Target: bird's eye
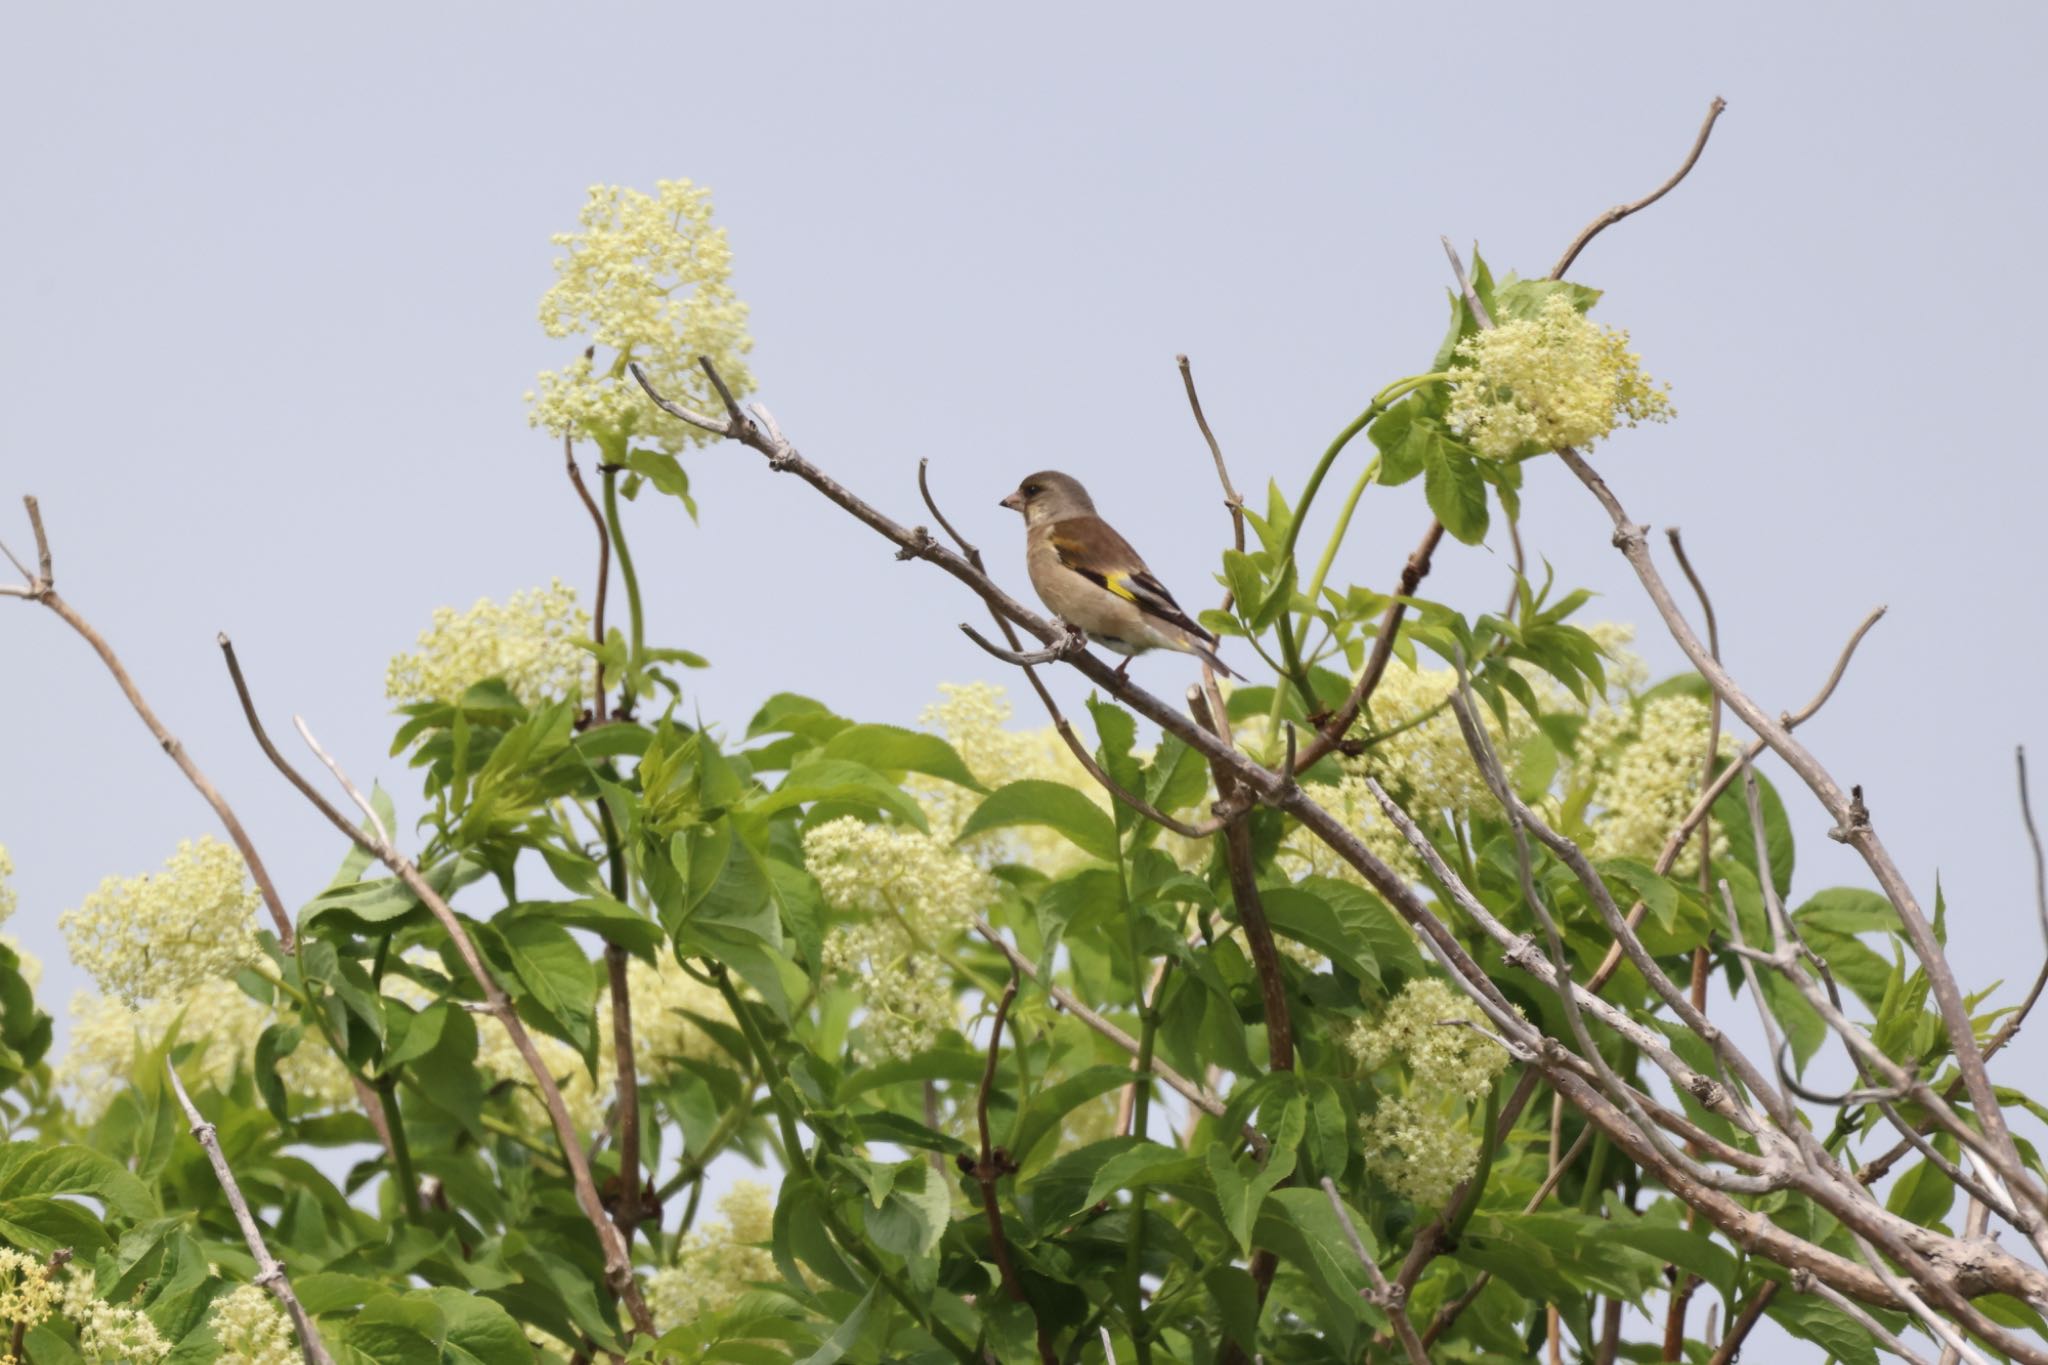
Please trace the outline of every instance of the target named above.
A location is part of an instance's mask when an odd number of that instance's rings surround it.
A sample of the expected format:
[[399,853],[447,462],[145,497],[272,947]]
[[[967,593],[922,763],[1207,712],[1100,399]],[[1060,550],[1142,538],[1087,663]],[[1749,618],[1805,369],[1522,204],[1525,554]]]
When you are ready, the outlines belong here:
[[1042,488],[1039,484],[1032,483],[1025,486],[1023,491],[1027,497],[1033,497],[1042,492]]

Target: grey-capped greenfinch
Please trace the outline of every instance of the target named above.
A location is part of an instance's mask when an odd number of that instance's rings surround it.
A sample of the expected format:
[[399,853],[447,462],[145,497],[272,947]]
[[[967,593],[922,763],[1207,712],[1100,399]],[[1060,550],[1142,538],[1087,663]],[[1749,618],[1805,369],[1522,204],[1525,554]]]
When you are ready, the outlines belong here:
[[1023,515],[1026,526],[1028,574],[1041,600],[1057,616],[1103,646],[1128,658],[1159,647],[1194,655],[1225,676],[1238,677],[1213,651],[1218,639],[1185,612],[1122,535],[1097,515],[1092,499],[1080,483],[1065,473],[1045,471],[1030,475],[1000,504]]

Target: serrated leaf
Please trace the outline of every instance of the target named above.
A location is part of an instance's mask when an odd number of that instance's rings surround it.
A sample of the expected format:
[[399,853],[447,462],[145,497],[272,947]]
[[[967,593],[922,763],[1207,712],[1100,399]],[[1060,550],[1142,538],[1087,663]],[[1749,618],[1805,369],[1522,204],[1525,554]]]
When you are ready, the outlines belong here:
[[1106,862],[1117,861],[1118,841],[1113,818],[1076,788],[1063,783],[1028,778],[999,788],[979,805],[963,826],[957,840],[962,841],[991,830],[1026,824],[1053,828],[1087,853]]

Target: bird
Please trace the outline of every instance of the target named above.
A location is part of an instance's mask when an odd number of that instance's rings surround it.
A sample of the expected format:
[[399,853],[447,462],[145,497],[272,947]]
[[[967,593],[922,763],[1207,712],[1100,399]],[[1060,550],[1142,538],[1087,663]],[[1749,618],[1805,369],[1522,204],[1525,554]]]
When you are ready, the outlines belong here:
[[999,505],[1022,514],[1026,525],[1027,571],[1038,596],[1055,615],[1100,645],[1127,657],[1117,671],[1121,677],[1133,656],[1161,647],[1195,656],[1226,677],[1239,677],[1214,653],[1217,637],[1188,616],[1122,535],[1097,515],[1093,500],[1078,480],[1059,471],[1043,471],[1028,476]]

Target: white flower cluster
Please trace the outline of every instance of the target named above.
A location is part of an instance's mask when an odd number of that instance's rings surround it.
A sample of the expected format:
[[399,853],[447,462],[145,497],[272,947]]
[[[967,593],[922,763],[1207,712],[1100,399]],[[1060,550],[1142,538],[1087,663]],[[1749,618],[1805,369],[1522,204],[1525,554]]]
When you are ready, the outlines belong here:
[[722,413],[722,402],[697,364],[698,356],[710,357],[736,398],[752,390],[752,377],[743,358],[753,345],[746,329],[747,308],[729,287],[732,258],[724,229],[713,227],[711,193],[687,180],[663,180],[652,196],[628,187],[593,186],[580,215],[581,232],[558,234],[551,240],[568,253],[554,262],[557,279],[540,301],[540,322],[550,338],[588,337],[596,356],[584,352],[562,370],[542,373],[527,396],[530,423],[557,436],[588,437],[620,456],[630,437],[672,454],[709,436],[657,409],[626,370],[629,362],[638,363],[663,395],[702,412]]
[[[188,1082],[226,1088],[239,1071],[252,1065],[256,1041],[277,1016],[229,980],[213,978],[131,1009],[119,999],[80,991],[72,1000],[69,1048],[52,1069],[55,1081],[70,1094],[74,1114],[87,1123],[97,1119],[127,1084],[137,1057],[158,1047],[175,1023],[181,1043],[198,1045],[180,1064]],[[292,1053],[278,1061],[278,1075],[288,1093],[310,1099],[316,1108],[333,1108],[353,1102],[354,1092],[347,1070],[319,1036],[307,1035]]]
[[778,1278],[772,1255],[765,1245],[771,1238],[774,1207],[771,1191],[754,1181],[738,1180],[717,1205],[723,1217],[690,1233],[684,1240],[674,1263],[655,1271],[647,1280],[646,1297],[659,1333],[690,1324],[704,1314],[722,1312],[756,1284]]
[[974,861],[931,836],[913,830],[866,824],[848,815],[813,828],[804,837],[805,860],[830,909],[847,919],[833,927],[825,943],[824,966],[833,972],[859,980],[866,1012],[863,1023],[866,1050],[875,1056],[906,1057],[926,1049],[957,1020],[950,973],[942,952],[993,899],[992,880]]
[[1344,1042],[1368,1071],[1379,1073],[1390,1082],[1380,1093],[1375,1110],[1360,1120],[1366,1166],[1392,1189],[1420,1206],[1441,1208],[1458,1184],[1470,1177],[1477,1165],[1479,1141],[1469,1125],[1472,1103],[1483,1096],[1510,1060],[1504,1049],[1473,1031],[1444,1021],[1483,1022],[1483,1016],[1465,997],[1439,978],[1420,978],[1410,982],[1374,1021],[1359,1024]]
[[[19,960],[19,972],[32,991],[39,988],[43,970],[42,961],[24,947],[16,936],[8,933],[0,933],[0,942],[13,951]],[[18,903],[17,894],[7,881],[15,869],[5,845],[0,845],[0,923],[4,923],[13,913]]]
[[268,1292],[250,1283],[214,1300],[209,1309],[209,1324],[220,1352],[214,1359],[224,1365],[294,1365],[302,1356],[291,1321]]
[[17,894],[8,882],[14,872],[14,865],[5,845],[0,845],[0,923],[4,923],[14,912],[18,903]]
[[[1593,802],[1600,808],[1592,852],[1596,858],[1628,857],[1652,862],[1698,798],[1711,717],[1708,702],[1691,696],[1668,695],[1645,702],[1640,709],[1607,709],[1595,713],[1580,736],[1580,749],[1594,764]],[[1673,866],[1673,874],[1684,878],[1698,869],[1698,840],[1690,840]],[[1726,832],[1715,827],[1714,855],[1721,858],[1727,851]],[[1733,754],[1734,740],[1724,732],[1719,745],[1725,757]]]
[[159,874],[126,879],[108,878],[79,907],[63,912],[58,919],[73,961],[92,976],[101,989],[132,1006],[185,991],[203,981],[226,977],[257,959],[259,952],[252,916],[260,897],[245,878],[246,868],[238,851],[207,836],[195,841],[183,841]]
[[551,700],[578,700],[583,694],[586,674],[595,667],[591,655],[576,642],[590,638],[590,616],[577,606],[574,591],[556,579],[547,587],[514,592],[502,605],[484,597],[463,614],[446,607],[435,610],[431,627],[418,636],[419,652],[395,656],[387,667],[386,696],[397,702],[456,701],[472,686],[489,678],[501,678],[519,700],[531,708]]
[[1547,298],[1536,318],[1511,320],[1462,341],[1456,351],[1461,364],[1453,370],[1448,421],[1484,457],[1509,458],[1527,451],[1589,445],[1621,425],[1668,420],[1674,413],[1666,391],[1644,374],[1624,332],[1603,328],[1578,312],[1561,292]]
[[[711,1060],[720,1055],[720,1048],[688,1014],[729,1022],[731,1016],[720,991],[689,976],[671,954],[663,952],[652,968],[637,958],[629,959],[627,971],[631,1008],[636,1075],[657,1080],[666,1077],[683,1060]],[[611,997],[608,985],[598,996],[596,1011],[600,1024],[600,1087],[611,1089],[616,1075],[615,1042],[610,1023]]]
[[[0,1319],[22,1332],[57,1318],[71,1322],[77,1330],[77,1359],[92,1365],[131,1365],[161,1360],[172,1349],[147,1316],[136,1308],[108,1304],[97,1297],[93,1270],[73,1264],[51,1273],[39,1259],[12,1248],[0,1248]],[[0,1365],[20,1365],[11,1352],[0,1355]]]

